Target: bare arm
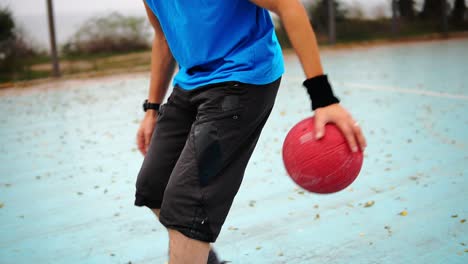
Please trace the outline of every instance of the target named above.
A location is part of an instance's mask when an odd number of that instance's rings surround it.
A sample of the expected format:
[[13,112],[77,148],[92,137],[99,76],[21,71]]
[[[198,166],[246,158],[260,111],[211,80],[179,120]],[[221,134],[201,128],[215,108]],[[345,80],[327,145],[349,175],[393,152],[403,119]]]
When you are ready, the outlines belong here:
[[[143,0],[149,20],[154,30],[155,34],[152,45],[151,62],[151,74],[148,101],[152,103],[160,103],[163,101],[175,69],[175,61],[167,43],[166,39],[162,30],[159,22],[151,10]],[[148,110],[146,113],[144,118],[141,122],[140,127],[137,133],[137,144],[140,151],[144,155],[146,155],[156,123],[156,118],[157,114],[155,110]]]
[[161,103],[163,100],[171,80],[175,67],[175,61],[169,48],[165,37],[158,20],[146,3],[144,3],[149,20],[154,29],[155,35],[152,45],[151,62],[151,76],[148,100],[153,103]]
[[[309,21],[304,7],[299,0],[249,0],[259,6],[269,10],[277,14],[283,23],[290,41],[298,56],[307,79],[323,75],[323,69],[320,59],[318,46],[315,34]],[[352,151],[358,151],[358,146],[362,151],[366,146],[366,141],[362,132],[356,121],[352,117],[340,104],[335,103],[324,107],[317,108],[315,111],[315,122],[316,138],[319,139],[324,136],[326,123],[335,123],[340,129],[346,138]],[[319,89],[322,87],[315,87]]]
[[319,54],[319,51],[315,34],[311,26],[304,6],[297,0],[250,0],[255,4],[276,13],[282,21],[290,41],[298,56],[307,79],[323,74],[323,70]]

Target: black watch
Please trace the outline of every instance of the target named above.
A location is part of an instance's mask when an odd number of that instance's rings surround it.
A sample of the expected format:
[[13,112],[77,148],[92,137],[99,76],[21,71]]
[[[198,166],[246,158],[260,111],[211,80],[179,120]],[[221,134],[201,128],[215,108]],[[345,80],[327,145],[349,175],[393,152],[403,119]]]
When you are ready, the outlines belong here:
[[150,109],[153,110],[159,111],[160,105],[161,104],[155,103],[151,103],[147,101],[149,100],[145,100],[143,104],[143,109],[145,112]]

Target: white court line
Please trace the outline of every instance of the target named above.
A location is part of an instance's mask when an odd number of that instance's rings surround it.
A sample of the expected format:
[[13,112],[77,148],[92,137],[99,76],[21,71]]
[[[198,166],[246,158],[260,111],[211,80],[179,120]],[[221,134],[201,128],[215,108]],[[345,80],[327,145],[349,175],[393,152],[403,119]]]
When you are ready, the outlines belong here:
[[454,94],[439,92],[424,90],[395,87],[382,86],[365,84],[351,83],[342,83],[341,85],[346,87],[355,88],[365,89],[369,90],[388,91],[410,94],[424,95],[429,96],[443,98],[447,98],[463,100],[468,100],[468,96],[467,95],[459,94]]

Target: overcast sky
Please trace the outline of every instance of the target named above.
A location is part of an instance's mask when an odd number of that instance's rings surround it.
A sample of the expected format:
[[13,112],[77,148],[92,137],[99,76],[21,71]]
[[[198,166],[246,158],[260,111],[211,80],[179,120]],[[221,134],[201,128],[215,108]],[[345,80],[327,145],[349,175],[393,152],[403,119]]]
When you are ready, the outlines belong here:
[[[53,0],[55,12],[58,14],[69,13],[80,13],[99,12],[112,10],[116,10],[124,12],[130,11],[131,12],[136,12],[142,8],[142,0]],[[7,5],[16,15],[34,15],[44,13],[46,12],[46,0],[2,0],[2,5]]]
[[[143,0],[54,0],[54,6],[57,14],[70,13],[78,13],[101,12],[116,10],[123,12],[128,12],[132,13],[137,12],[141,12]],[[9,6],[14,13],[18,15],[32,15],[44,13],[46,12],[45,5],[46,0],[2,0],[3,4]],[[349,3],[360,2],[364,6],[370,7],[381,4],[385,4],[389,2],[389,0],[341,0],[341,2]],[[312,2],[316,0],[303,0],[303,2]]]

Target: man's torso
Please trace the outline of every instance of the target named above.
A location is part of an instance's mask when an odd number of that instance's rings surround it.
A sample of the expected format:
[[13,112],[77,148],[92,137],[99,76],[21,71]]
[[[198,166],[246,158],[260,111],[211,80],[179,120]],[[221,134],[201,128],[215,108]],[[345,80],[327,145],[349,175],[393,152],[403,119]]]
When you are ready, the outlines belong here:
[[274,31],[274,27],[268,12],[247,0],[233,0],[229,1],[209,0],[173,0],[169,1],[157,0],[145,0],[158,19],[174,57],[179,65],[179,70],[173,82],[184,89],[190,90],[204,85],[229,81],[236,81],[253,84],[264,84],[272,82],[282,75],[284,68],[281,50]]

